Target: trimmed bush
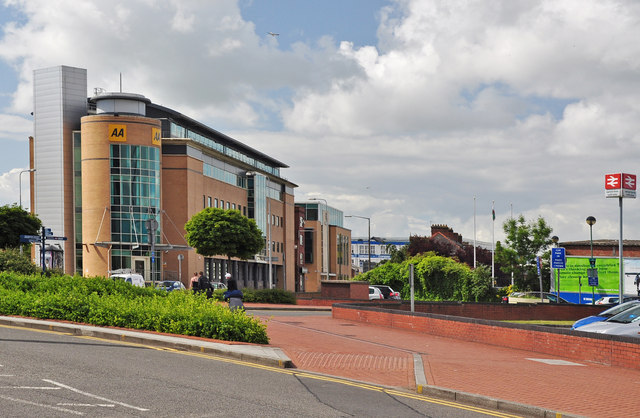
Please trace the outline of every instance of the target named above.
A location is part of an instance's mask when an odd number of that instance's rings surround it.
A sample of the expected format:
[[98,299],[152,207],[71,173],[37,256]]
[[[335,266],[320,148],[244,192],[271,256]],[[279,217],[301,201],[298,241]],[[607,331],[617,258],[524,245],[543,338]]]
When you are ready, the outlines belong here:
[[111,326],[138,329],[232,341],[267,344],[266,325],[256,318],[247,315],[241,310],[232,312],[224,305],[207,298],[203,293],[193,294],[189,291],[176,291],[168,292],[151,288],[139,288],[118,280],[62,276],[45,277],[20,275],[16,273],[0,272],[0,314],[23,316],[45,319],[57,319],[103,326]]

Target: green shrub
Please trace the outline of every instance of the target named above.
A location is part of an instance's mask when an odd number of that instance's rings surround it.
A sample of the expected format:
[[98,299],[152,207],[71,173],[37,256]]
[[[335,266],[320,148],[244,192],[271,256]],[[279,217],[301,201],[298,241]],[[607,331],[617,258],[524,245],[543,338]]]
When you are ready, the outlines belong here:
[[225,305],[206,298],[206,294],[194,294],[188,291],[178,291],[168,292],[151,288],[139,288],[118,280],[62,276],[45,277],[21,275],[16,273],[0,272],[0,314],[24,316],[46,319],[59,319],[96,325],[141,329],[184,335],[190,335],[208,338],[264,344],[268,343],[265,324],[242,311],[231,312]]
[[29,255],[30,252],[28,248],[21,254],[19,249],[13,248],[8,248],[0,251],[0,271],[11,271],[26,274],[35,274],[37,270],[37,266],[32,263]]

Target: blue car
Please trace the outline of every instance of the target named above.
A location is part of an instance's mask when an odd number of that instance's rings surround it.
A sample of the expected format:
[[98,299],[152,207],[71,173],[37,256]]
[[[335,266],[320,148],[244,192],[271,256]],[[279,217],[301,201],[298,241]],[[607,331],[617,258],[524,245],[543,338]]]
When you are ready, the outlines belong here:
[[632,307],[637,306],[640,300],[630,300],[632,301],[625,302],[619,305],[616,305],[605,310],[597,315],[587,317],[581,319],[577,321],[572,325],[571,329],[575,329],[580,327],[591,323],[603,321]]

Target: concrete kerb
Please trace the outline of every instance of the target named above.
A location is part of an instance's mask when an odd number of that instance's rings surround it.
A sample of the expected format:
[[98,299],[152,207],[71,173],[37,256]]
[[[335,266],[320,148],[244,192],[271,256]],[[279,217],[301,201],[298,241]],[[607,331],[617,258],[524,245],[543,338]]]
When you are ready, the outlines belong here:
[[417,393],[427,396],[461,403],[503,412],[516,414],[527,417],[554,418],[585,418],[572,414],[566,414],[561,412],[548,410],[544,408],[488,397],[486,396],[462,392],[440,387],[427,385],[425,386],[417,386]]
[[137,344],[141,344],[178,350],[211,354],[223,357],[279,368],[293,368],[293,363],[280,348],[260,345],[242,344],[227,344],[210,341],[196,340],[166,335],[100,327],[25,318],[0,316],[0,324],[12,326],[37,329],[106,339]]

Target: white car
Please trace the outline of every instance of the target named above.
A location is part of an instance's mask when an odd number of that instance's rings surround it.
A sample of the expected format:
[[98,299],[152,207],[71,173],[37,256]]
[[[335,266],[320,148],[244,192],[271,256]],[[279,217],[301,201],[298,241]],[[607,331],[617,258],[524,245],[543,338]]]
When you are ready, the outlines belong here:
[[577,331],[589,332],[612,335],[630,336],[640,338],[640,305],[628,309],[606,320],[581,326]]
[[595,305],[603,305],[616,304],[618,303],[619,297],[615,296],[605,296],[607,297],[602,297],[598,299],[595,301]]
[[138,287],[145,287],[145,282],[143,276],[139,274],[135,273],[118,273],[116,274],[112,274],[110,277],[115,280],[123,280],[128,283]]
[[379,288],[371,286],[369,286],[369,300],[380,300],[384,299],[384,296],[382,292]]

